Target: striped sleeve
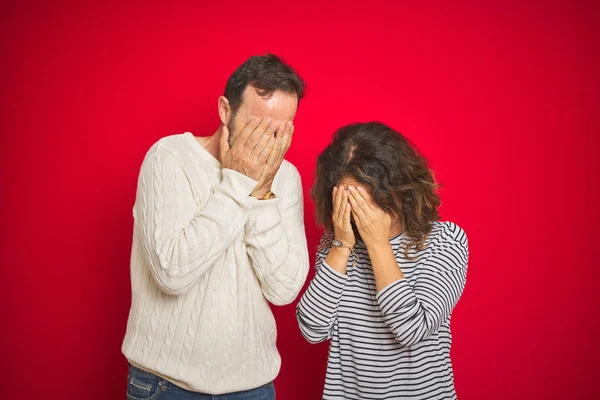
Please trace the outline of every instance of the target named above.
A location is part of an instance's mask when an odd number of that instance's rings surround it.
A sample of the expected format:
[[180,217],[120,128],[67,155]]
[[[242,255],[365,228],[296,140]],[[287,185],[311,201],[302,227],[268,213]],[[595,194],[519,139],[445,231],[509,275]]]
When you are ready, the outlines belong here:
[[325,261],[329,250],[317,252],[316,269],[316,273],[309,286],[303,295],[297,307],[297,318],[301,332],[305,339],[311,343],[317,343],[322,342],[330,338],[337,315],[338,305],[344,289],[347,277],[339,273],[330,267]]
[[435,246],[431,254],[423,263],[419,271],[419,275],[412,287],[405,278],[394,282],[383,289],[377,294],[377,299],[386,323],[400,343],[405,346],[411,346],[427,338],[438,330],[442,323],[449,318],[453,309],[461,295],[465,285],[468,259],[468,244],[467,237],[464,231],[453,223]]

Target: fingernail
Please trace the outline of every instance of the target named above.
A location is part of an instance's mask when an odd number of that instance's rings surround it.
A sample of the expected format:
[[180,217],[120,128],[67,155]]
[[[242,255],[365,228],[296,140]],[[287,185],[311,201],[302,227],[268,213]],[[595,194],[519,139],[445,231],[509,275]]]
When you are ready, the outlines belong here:
[[260,124],[260,120],[261,119],[257,118],[253,121],[258,124],[259,122]]
[[274,131],[278,128],[273,124],[271,124],[269,127],[269,129]]
[[352,186],[347,187],[351,190],[355,190],[356,189]]
[[266,117],[265,120],[266,123],[271,123],[271,121],[272,121],[270,117]]

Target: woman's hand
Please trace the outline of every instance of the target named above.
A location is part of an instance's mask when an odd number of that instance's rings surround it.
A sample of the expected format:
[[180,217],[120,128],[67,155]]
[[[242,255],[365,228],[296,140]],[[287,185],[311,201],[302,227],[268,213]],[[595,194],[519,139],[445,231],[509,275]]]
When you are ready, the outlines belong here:
[[334,239],[340,241],[345,246],[351,249],[355,246],[355,237],[350,220],[351,208],[349,201],[349,192],[343,187],[334,187],[332,196],[333,202],[333,213],[332,217],[334,230]]
[[349,200],[351,205],[353,217],[361,237],[367,247],[383,244],[389,245],[389,238],[392,221],[391,216],[384,211],[375,203],[370,195],[364,188],[348,186]]

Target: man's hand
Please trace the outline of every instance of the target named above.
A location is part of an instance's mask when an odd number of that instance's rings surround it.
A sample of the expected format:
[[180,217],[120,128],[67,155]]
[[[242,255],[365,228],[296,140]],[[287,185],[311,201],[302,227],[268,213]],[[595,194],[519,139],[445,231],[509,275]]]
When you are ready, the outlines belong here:
[[384,244],[389,245],[389,236],[392,223],[392,218],[374,202],[372,198],[364,188],[349,186],[349,200],[352,207],[352,214],[358,230],[362,239],[368,247]]
[[242,128],[241,132],[235,132],[233,144],[229,147],[229,140],[230,132],[224,124],[220,144],[220,155],[222,167],[234,170],[245,175],[254,180],[258,181],[261,179],[263,171],[271,156],[272,151],[275,147],[277,138],[274,136],[275,128],[272,122],[268,117],[262,120],[254,119],[249,122]]
[[[262,199],[270,190],[275,176],[280,167],[285,155],[291,144],[294,128],[293,123],[290,121],[279,126],[274,137],[274,142],[265,163],[257,186],[250,195],[258,199]],[[265,152],[273,138],[271,138],[261,154]]]

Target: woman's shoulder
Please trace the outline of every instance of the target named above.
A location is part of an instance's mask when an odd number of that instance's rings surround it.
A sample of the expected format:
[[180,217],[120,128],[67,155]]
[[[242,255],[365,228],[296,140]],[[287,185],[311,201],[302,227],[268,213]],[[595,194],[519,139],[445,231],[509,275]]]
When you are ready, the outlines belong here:
[[433,223],[432,229],[426,242],[427,248],[432,252],[438,252],[438,251],[450,248],[460,248],[464,251],[468,251],[468,238],[465,230],[455,223],[450,221],[437,221]]
[[453,222],[449,221],[435,221],[432,226],[432,230],[430,236],[436,238],[440,238],[446,240],[458,240],[456,241],[466,240],[467,238],[466,232],[460,226]]

